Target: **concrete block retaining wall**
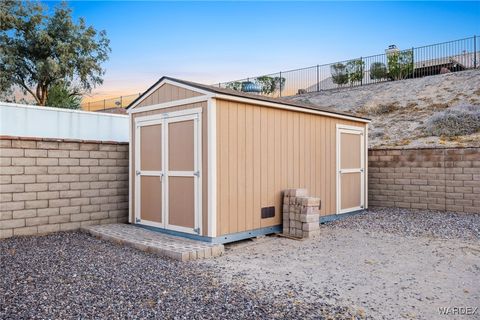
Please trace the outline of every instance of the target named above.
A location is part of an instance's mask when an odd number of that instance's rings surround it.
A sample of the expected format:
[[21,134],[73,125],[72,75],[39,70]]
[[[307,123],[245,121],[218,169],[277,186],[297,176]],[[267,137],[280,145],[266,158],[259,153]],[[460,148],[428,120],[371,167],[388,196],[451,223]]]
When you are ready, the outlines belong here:
[[421,209],[443,210],[470,213],[480,213],[480,148],[456,148],[446,149],[402,149],[380,150],[369,150],[369,160],[368,177],[369,185],[369,206],[376,206]]
[[0,136],[0,239],[18,235],[29,235],[76,229],[86,225],[122,222],[127,221],[128,205],[128,143],[58,139],[24,138]]

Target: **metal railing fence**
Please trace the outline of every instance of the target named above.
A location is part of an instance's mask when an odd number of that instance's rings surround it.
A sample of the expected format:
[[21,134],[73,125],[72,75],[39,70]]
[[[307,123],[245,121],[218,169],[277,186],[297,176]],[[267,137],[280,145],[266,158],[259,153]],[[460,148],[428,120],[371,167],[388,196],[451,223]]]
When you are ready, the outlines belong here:
[[113,98],[81,103],[81,109],[87,111],[97,111],[109,109],[114,108],[126,108],[130,103],[141,95],[141,93],[136,94],[128,95]]
[[370,56],[286,71],[221,83],[213,84],[216,86],[251,93],[275,97],[282,97],[327,90],[367,85],[382,82],[413,78],[477,68],[479,67],[480,49],[479,37],[474,36],[467,38],[419,47],[400,50],[393,46],[384,53]]
[[[480,37],[473,36],[467,38],[419,47],[400,50],[395,47],[389,48],[386,53],[297,69],[237,80],[214,84],[212,85],[224,88],[228,88],[244,92],[274,97],[282,97],[314,92],[367,85],[376,83],[421,77],[449,72],[454,72],[469,69],[480,68]],[[103,110],[118,107],[125,108],[142,93],[95,101],[80,104],[83,110],[92,111]]]

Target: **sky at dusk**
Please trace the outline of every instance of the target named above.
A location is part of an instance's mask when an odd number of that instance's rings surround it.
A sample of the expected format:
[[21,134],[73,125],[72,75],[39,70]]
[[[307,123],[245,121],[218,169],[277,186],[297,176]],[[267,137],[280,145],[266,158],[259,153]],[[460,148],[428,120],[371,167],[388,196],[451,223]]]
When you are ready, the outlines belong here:
[[[111,42],[111,53],[109,61],[105,64],[106,72],[104,84],[93,92],[93,99],[136,93],[143,91],[164,75],[210,84],[341,60],[381,53],[389,44],[395,44],[400,48],[408,48],[467,37],[480,34],[480,2],[179,2],[73,1],[69,3],[75,18],[84,17],[89,25],[106,30]],[[56,2],[46,2],[49,7],[56,6]]]

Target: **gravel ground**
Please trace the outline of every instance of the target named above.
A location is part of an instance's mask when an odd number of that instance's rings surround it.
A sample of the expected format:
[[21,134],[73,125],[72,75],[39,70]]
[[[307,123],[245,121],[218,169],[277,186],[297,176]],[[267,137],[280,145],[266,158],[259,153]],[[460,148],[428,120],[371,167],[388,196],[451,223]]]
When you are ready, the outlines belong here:
[[0,319],[138,319],[142,318],[195,319],[309,319],[348,319],[357,318],[350,309],[342,305],[334,305],[324,302],[329,298],[317,294],[315,303],[305,303],[290,293],[296,289],[294,284],[290,290],[272,291],[245,287],[240,284],[219,281],[215,269],[203,264],[182,263],[93,238],[81,232],[55,234],[41,237],[19,237],[0,241]]
[[450,212],[445,212],[429,210],[414,210],[394,208],[376,208],[365,213],[352,216],[347,219],[339,220],[326,224],[322,225],[322,229],[333,229],[338,228],[347,229],[364,230],[378,232],[384,232],[403,236],[424,237],[428,237],[442,239],[453,239],[480,240],[480,214],[470,214]]
[[[201,262],[216,267],[224,282],[234,283],[246,287],[288,293],[307,303],[315,303],[318,297],[326,298],[328,303],[335,305],[347,305],[358,314],[363,314],[370,319],[443,319],[439,314],[440,307],[479,307],[474,317],[460,316],[459,319],[480,319],[480,232],[480,214],[462,214],[428,211],[415,211],[395,209],[374,209],[367,213],[350,217],[346,219],[322,225],[321,235],[312,240],[297,241],[280,237],[268,237],[227,246],[226,254],[214,260]],[[458,318],[449,315],[448,320]]]

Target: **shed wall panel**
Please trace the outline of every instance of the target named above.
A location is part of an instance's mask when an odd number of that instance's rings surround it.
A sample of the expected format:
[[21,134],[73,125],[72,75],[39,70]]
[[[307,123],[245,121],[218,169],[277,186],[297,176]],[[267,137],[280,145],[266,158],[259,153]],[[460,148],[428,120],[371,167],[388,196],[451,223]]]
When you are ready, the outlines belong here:
[[135,108],[139,107],[146,106],[168,102],[178,100],[190,98],[202,95],[203,94],[193,91],[166,83],[154,91],[135,107]]
[[[260,106],[253,104],[236,103],[217,99],[217,236],[281,224],[282,190],[290,188],[307,188],[311,196],[316,196],[322,199],[321,215],[336,214],[336,124],[365,127],[364,123],[325,116]],[[275,206],[275,217],[271,218],[261,219],[261,207]]]

